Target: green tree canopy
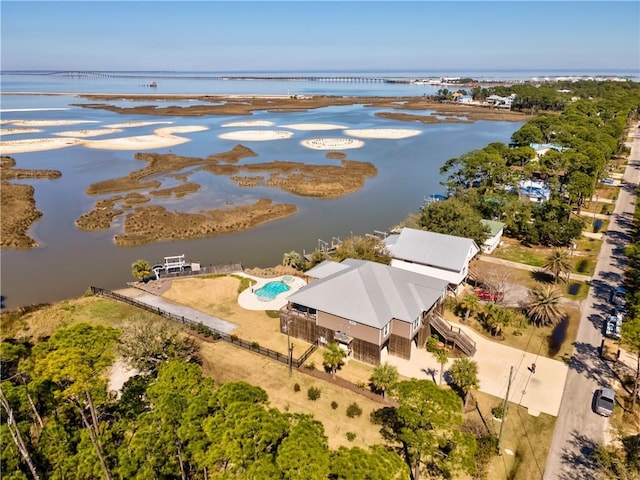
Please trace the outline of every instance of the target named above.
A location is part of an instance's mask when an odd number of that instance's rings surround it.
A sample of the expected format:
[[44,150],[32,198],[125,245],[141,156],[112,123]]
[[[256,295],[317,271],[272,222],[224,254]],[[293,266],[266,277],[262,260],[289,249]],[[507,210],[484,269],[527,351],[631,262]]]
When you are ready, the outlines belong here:
[[481,222],[482,219],[479,213],[467,203],[455,197],[452,197],[442,201],[433,202],[426,205],[422,208],[419,221],[422,228],[429,231],[461,237],[473,239],[479,247],[481,246],[490,234],[489,228]]

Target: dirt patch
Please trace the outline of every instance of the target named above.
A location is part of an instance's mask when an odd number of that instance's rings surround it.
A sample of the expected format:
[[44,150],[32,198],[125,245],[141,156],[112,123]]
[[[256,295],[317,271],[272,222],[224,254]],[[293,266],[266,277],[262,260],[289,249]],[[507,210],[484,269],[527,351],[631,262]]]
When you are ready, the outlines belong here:
[[27,234],[32,225],[43,215],[37,210],[34,195],[35,190],[33,186],[21,184],[13,184],[8,180],[23,179],[53,179],[61,176],[61,172],[56,170],[31,170],[15,168],[16,163],[14,158],[6,156],[0,156],[0,219],[0,248],[27,249],[39,246],[37,242]]

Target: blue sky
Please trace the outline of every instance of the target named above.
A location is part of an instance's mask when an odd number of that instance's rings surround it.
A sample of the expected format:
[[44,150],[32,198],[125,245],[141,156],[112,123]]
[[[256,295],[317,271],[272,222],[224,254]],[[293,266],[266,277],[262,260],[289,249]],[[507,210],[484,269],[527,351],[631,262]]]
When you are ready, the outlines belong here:
[[1,66],[3,70],[41,69],[246,71],[469,70],[528,69],[571,70],[572,69],[640,71],[640,1],[579,2],[535,1],[472,2],[402,1],[329,1],[249,2],[197,1],[189,2],[167,1],[46,1],[40,2],[1,0]]

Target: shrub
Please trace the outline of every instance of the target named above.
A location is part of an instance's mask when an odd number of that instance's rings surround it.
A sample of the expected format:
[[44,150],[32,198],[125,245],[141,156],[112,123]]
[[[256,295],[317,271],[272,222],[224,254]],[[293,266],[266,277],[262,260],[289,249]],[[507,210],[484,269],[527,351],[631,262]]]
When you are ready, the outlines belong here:
[[359,417],[362,415],[362,410],[360,406],[355,402],[352,402],[348,407],[346,411],[346,415],[350,418]]
[[502,419],[504,415],[504,410],[502,405],[496,405],[498,406],[494,406],[491,410],[493,417],[500,419]]
[[231,341],[234,342],[238,341],[238,336],[234,334],[233,333],[230,337]]
[[311,370],[314,370],[315,368],[315,363],[316,362],[312,361],[305,365],[305,367]]
[[346,437],[349,442],[353,442],[357,436],[356,433],[352,432],[346,432]]
[[301,389],[300,385],[297,383],[295,383],[293,388],[294,392],[299,392]]
[[338,405],[339,404],[335,401],[332,401],[331,403],[331,407],[333,410],[337,409]]
[[367,385],[366,382],[362,381],[357,381],[356,386],[361,389],[365,389]]
[[251,348],[255,350],[258,350],[260,347],[259,343],[257,341],[253,341],[252,343],[251,341]]
[[309,400],[315,401],[319,399],[321,395],[321,392],[319,388],[315,387],[310,387],[308,390],[307,395]]

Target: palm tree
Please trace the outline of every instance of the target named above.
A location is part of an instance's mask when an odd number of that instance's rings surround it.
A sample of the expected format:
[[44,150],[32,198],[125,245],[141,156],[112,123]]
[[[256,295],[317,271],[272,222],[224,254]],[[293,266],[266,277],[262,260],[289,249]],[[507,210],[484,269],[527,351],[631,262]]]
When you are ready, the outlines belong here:
[[525,309],[528,317],[539,326],[552,325],[558,323],[565,315],[559,305],[561,294],[558,289],[551,285],[538,285],[529,291],[529,303]]
[[440,348],[439,344],[439,340],[437,335],[432,335],[427,341],[426,350],[432,354],[440,365],[439,378],[439,385],[443,384],[442,383],[444,371],[444,367],[447,362],[449,357],[448,352],[445,348]]
[[562,249],[554,249],[547,258],[543,266],[544,270],[548,271],[554,275],[554,282],[557,283],[561,274],[567,274],[571,272],[572,266],[569,251]]
[[346,355],[345,351],[335,342],[327,345],[326,349],[323,353],[323,364],[330,368],[333,378],[335,378],[335,375],[338,368],[344,363],[344,359]]
[[512,317],[511,310],[505,307],[492,303],[485,306],[482,316],[485,324],[491,331],[493,336],[500,335],[504,327],[510,324]]
[[132,270],[132,274],[136,279],[141,280],[151,274],[151,267],[148,261],[140,259],[134,262],[133,262],[131,266]]
[[470,394],[470,390],[479,388],[478,370],[478,366],[476,362],[468,358],[461,358],[454,361],[450,370],[453,383],[464,393],[464,407],[466,408]]
[[464,321],[466,322],[470,316],[475,315],[478,311],[480,307],[480,303],[477,295],[470,293],[463,296],[459,303],[459,308],[463,309],[464,315]]
[[398,372],[396,367],[387,363],[377,366],[374,370],[371,378],[371,382],[375,389],[382,391],[383,398],[385,397],[385,393],[395,384],[398,378]]

